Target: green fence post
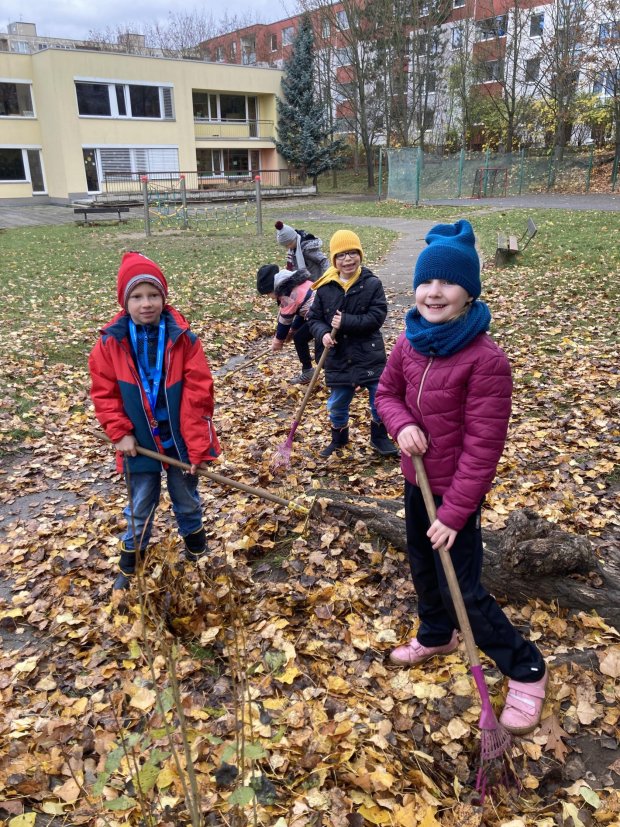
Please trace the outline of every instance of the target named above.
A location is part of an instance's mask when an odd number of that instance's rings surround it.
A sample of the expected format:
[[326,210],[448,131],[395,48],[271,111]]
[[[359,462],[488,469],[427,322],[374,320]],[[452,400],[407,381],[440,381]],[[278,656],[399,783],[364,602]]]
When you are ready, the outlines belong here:
[[379,147],[379,153],[378,176],[378,199],[380,202],[382,195],[382,149],[383,148]]
[[524,175],[524,166],[525,150],[526,149],[522,148],[520,154],[520,162],[519,181],[519,185],[518,194],[520,195],[522,194]]
[[256,219],[257,235],[261,237],[263,233],[262,216],[261,187],[261,175],[255,175],[255,189],[256,211]]
[[187,229],[189,224],[188,219],[187,201],[186,188],[186,184],[185,175],[181,174],[180,177],[180,188],[182,204],[182,224],[184,229]]
[[555,152],[552,152],[550,156],[550,161],[548,173],[547,190],[548,191],[553,187],[554,179],[554,158]]
[[420,186],[422,162],[422,148],[419,146],[418,148],[416,162],[416,170],[415,193],[415,205],[418,206],[420,198]]
[[465,153],[464,148],[462,148],[459,155],[458,183],[457,190],[457,197],[460,198],[462,193],[462,184],[464,171]]
[[141,176],[144,212],[144,219],[145,235],[150,237],[151,233],[148,194],[148,176]]
[[587,171],[586,174],[586,193],[588,193],[590,188],[591,173],[593,168],[593,158],[594,148],[592,145],[590,148],[590,152]]
[[612,192],[615,191],[617,181],[618,171],[619,165],[620,155],[616,149],[612,171],[611,185]]
[[483,196],[486,197],[487,195],[488,176],[489,168],[490,154],[490,150],[488,147],[485,153],[485,162],[484,177],[483,192]]

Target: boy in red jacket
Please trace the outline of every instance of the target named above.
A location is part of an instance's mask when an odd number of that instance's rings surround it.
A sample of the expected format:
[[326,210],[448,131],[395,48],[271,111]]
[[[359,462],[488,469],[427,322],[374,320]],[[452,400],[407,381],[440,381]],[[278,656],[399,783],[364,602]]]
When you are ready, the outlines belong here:
[[[113,586],[114,590],[128,588],[136,565],[136,552],[142,553],[149,542],[154,514],[160,498],[162,469],[166,471],[168,490],[180,533],[184,540],[186,558],[195,562],[208,551],[195,469],[218,456],[220,448],[212,423],[214,400],[212,375],[200,342],[182,315],[166,302],[168,285],[159,265],[139,253],[127,252],[123,257],[117,276],[117,297],[122,309],[101,331],[101,337],[90,354],[91,394],[97,418],[117,450],[117,470],[125,473],[131,500],[124,511],[128,526],[121,543],[120,569]],[[191,464],[191,474],[136,453],[136,444]]]
[[[480,524],[482,500],[491,486],[504,447],[510,414],[512,385],[510,365],[504,353],[487,333],[492,314],[481,300],[480,264],[471,223],[461,220],[453,224],[438,224],[426,235],[427,246],[418,257],[414,277],[415,306],[407,314],[405,331],[399,338],[381,376],[375,402],[383,421],[401,449],[401,467],[405,477],[405,505],[408,557],[418,600],[419,626],[417,636],[391,653],[390,662],[406,667],[418,665],[431,658],[451,653],[458,647],[457,621],[437,549],[445,545],[450,551],[476,643],[509,679],[507,700],[499,722],[510,732],[521,735],[534,730],[540,721],[549,676],[540,651],[520,634],[481,583],[483,548]],[[437,517],[430,527],[411,457],[423,454],[425,467],[437,507]]]

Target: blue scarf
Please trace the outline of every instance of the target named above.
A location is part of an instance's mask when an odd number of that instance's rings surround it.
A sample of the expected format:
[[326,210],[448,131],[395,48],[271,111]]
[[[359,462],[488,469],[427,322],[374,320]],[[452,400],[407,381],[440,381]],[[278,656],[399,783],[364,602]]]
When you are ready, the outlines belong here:
[[462,349],[481,333],[489,329],[491,318],[490,310],[484,302],[477,300],[471,304],[467,313],[451,321],[443,323],[436,323],[430,322],[423,318],[417,308],[413,308],[406,314],[406,336],[414,349],[425,356],[448,356]]

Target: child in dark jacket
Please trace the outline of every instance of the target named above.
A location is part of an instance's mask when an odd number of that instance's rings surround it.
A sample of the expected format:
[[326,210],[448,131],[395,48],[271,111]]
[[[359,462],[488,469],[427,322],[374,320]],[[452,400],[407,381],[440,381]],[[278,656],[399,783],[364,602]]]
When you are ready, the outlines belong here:
[[[200,342],[182,315],[166,301],[168,290],[166,279],[156,263],[137,252],[124,254],[117,276],[117,297],[122,309],[101,331],[101,336],[90,355],[91,394],[97,418],[117,450],[117,469],[125,472],[131,501],[124,512],[128,525],[121,544],[120,571],[113,585],[115,590],[128,588],[136,565],[136,552],[144,552],[150,537],[154,513],[160,498],[162,470],[166,470],[168,489],[180,533],[184,540],[186,558],[195,562],[208,551],[195,470],[219,455],[219,444],[211,421],[214,404],[212,375]],[[136,444],[191,464],[191,474],[136,453]]]
[[[349,408],[357,387],[364,387],[368,389],[371,415],[371,446],[383,456],[395,455],[398,451],[389,438],[375,406],[375,395],[381,373],[386,363],[385,349],[381,329],[387,315],[387,302],[381,282],[369,269],[362,265],[363,251],[359,237],[351,230],[339,230],[330,239],[330,254],[332,265],[313,286],[316,294],[308,319],[311,331],[321,350],[325,347],[331,349],[325,361],[325,378],[331,393],[327,403],[331,426],[331,440],[320,452],[320,456],[327,457],[347,444],[349,439]],[[338,332],[334,340],[330,334],[333,327]]]
[[[505,443],[511,406],[512,379],[508,359],[487,333],[491,317],[487,305],[478,299],[481,291],[480,266],[472,225],[462,219],[455,224],[436,225],[426,236],[427,245],[417,260],[414,277],[415,305],[407,314],[405,332],[399,337],[380,381],[376,397],[377,408],[401,449],[401,465],[405,478],[405,508],[409,562],[418,599],[419,627],[416,638],[392,651],[390,661],[405,667],[420,664],[434,656],[450,653],[457,648],[457,620],[437,550],[444,545],[450,550],[476,643],[510,679],[506,703],[499,722],[513,734],[532,732],[540,720],[548,678],[544,660],[536,647],[521,636],[480,581],[483,551],[480,523],[482,502],[493,481]],[[437,517],[430,527],[411,457],[424,454],[425,468],[437,506]]]
[[279,308],[277,325],[272,344],[272,351],[276,352],[282,349],[288,338],[292,337],[301,366],[301,373],[289,381],[293,384],[309,384],[313,374],[312,359],[310,351],[311,332],[306,320],[314,298],[314,293],[310,276],[306,270],[279,270],[276,264],[263,265],[257,272],[257,292],[262,295],[268,295],[275,299]]
[[286,269],[292,271],[303,269],[307,270],[310,274],[312,281],[316,281],[327,269],[329,265],[329,261],[322,249],[322,240],[303,230],[298,230],[278,220],[275,224],[277,243],[287,248],[287,258]]

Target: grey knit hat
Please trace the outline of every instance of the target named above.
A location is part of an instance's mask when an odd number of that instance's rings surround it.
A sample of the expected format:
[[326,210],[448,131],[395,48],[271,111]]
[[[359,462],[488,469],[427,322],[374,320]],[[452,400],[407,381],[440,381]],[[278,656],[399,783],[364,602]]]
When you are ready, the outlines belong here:
[[276,233],[276,239],[278,244],[285,246],[297,241],[298,237],[296,230],[292,227],[283,223],[282,221],[278,221],[275,223]]

